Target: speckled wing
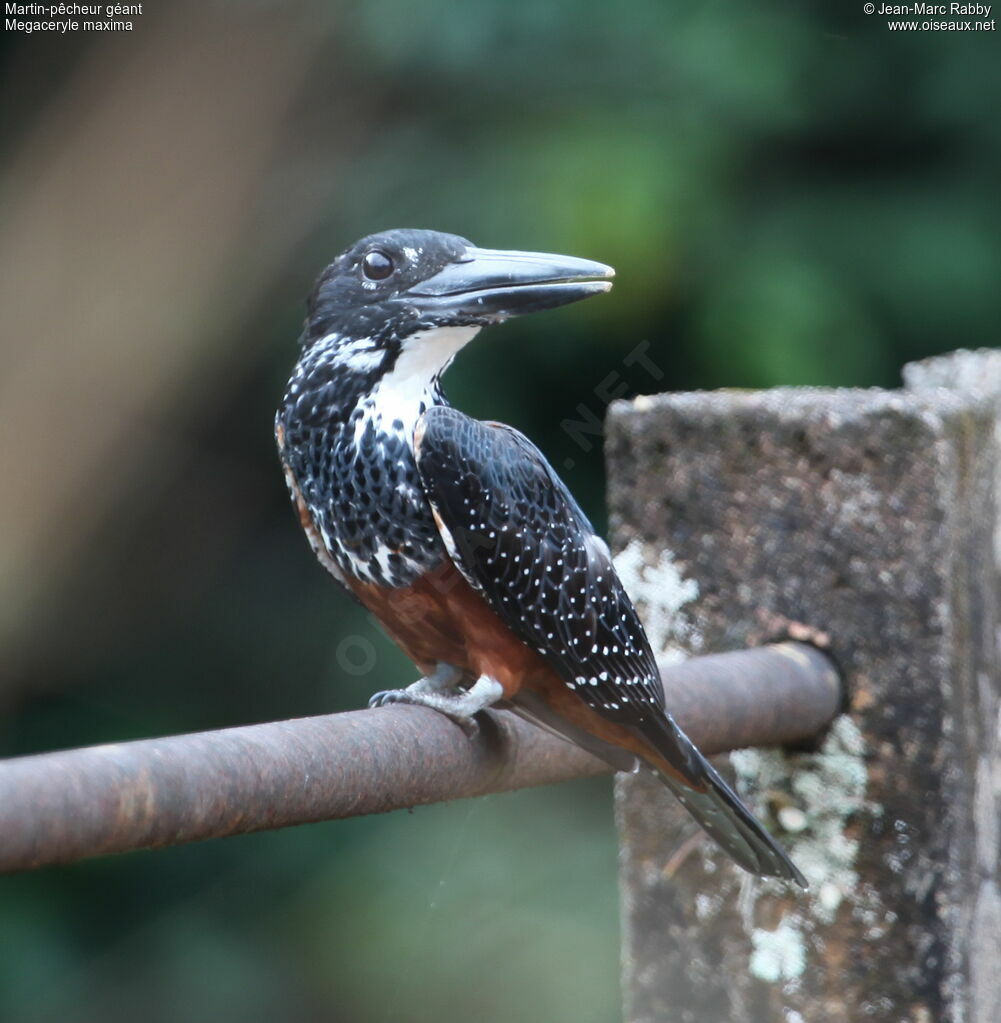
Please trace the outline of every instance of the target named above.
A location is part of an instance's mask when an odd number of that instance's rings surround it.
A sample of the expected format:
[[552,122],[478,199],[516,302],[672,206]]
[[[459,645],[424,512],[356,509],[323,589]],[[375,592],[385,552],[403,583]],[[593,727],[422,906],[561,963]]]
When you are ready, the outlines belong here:
[[[618,577],[608,549],[548,462],[527,438],[506,425],[476,421],[448,405],[429,408],[417,427],[415,441],[418,469],[448,551],[459,570],[516,636],[539,653],[574,692],[599,715],[624,726],[650,744],[665,764],[657,768],[666,784],[713,838],[749,871],[803,881],[795,867],[665,711],[663,693],[656,661],[639,618]],[[576,741],[581,741],[551,718],[545,722]]]
[[527,438],[508,426],[477,421],[450,407],[434,407],[427,412],[418,429],[417,460],[421,478],[453,560],[471,585],[480,592],[505,624],[527,644],[538,651],[587,704],[607,717],[626,723],[644,718],[652,707],[662,714],[663,695],[657,666],[638,616],[615,571],[608,548],[540,452]]

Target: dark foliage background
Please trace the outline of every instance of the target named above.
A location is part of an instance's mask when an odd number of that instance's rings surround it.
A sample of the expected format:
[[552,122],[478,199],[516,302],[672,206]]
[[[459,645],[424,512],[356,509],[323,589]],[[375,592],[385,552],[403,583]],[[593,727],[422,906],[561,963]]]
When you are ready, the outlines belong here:
[[[602,413],[607,392],[791,384],[896,386],[901,362],[962,346],[993,345],[1001,307],[999,55],[998,34],[893,33],[858,5],[568,0],[449,2],[184,3],[155,0],[126,35],[5,35],[0,98],[0,423],[0,754],[9,755],[359,707],[371,691],[413,678],[413,670],[315,567],[288,508],[271,441],[271,417],[293,359],[304,296],[320,267],[357,236],[390,226],[429,226],[464,234],[482,245],[570,252],[615,264],[619,279],[610,297],[487,332],[448,377],[451,398],[469,412],[514,423],[538,441],[598,522],[603,520],[600,444],[564,422]],[[605,782],[99,861],[0,880],[0,1019],[12,1023],[54,1020],[615,1020],[618,1015],[615,844]],[[352,674],[352,636],[372,645],[374,667]],[[629,358],[643,340],[657,371]]]

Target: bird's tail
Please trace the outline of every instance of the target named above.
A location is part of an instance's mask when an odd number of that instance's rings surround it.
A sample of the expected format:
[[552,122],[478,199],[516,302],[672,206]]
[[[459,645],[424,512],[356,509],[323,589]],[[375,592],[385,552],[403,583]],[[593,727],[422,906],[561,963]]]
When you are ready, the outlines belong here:
[[[805,889],[807,881],[787,855],[713,767],[669,717],[643,723],[642,736],[659,753],[644,759],[701,826],[737,864],[753,874],[776,877],[792,881]],[[684,751],[686,764],[683,772],[677,769],[679,747]],[[668,757],[659,754],[660,750],[671,751]]]

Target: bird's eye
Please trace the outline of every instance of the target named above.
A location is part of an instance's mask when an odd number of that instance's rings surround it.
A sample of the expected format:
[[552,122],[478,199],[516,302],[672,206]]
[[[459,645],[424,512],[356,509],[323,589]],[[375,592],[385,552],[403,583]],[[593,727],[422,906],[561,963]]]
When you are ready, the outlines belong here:
[[381,250],[372,250],[365,255],[362,262],[363,273],[369,280],[383,280],[390,276],[394,269],[393,260]]

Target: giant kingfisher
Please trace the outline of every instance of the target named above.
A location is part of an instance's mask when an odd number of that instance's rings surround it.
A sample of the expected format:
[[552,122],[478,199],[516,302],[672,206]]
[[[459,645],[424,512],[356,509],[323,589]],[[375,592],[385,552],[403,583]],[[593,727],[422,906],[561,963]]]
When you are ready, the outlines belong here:
[[462,237],[425,230],[393,230],[363,238],[322,271],[310,296],[300,355],[276,417],[276,435],[290,493],[313,551],[330,574],[373,614],[425,675],[407,688],[374,695],[372,705],[405,702],[432,707],[462,722],[499,703],[591,751],[618,769],[651,768],[713,839],[746,871],[806,883],[797,868],[667,713],[655,655],[604,543],[548,461],[526,437],[507,425],[473,419],[448,404],[439,381],[456,355],[482,328],[517,315],[550,309],[610,290],[614,270],[599,263],[560,255],[480,249]]

